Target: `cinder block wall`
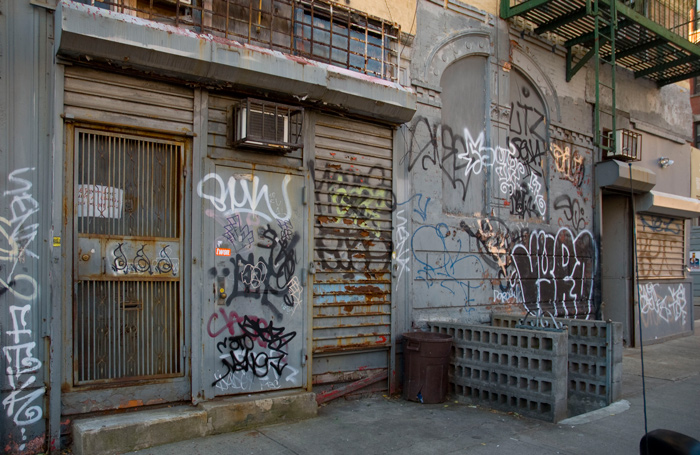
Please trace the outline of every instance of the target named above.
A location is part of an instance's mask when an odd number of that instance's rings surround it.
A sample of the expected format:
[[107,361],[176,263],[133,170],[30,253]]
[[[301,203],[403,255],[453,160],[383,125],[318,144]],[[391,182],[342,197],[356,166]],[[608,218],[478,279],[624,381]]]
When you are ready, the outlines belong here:
[[432,332],[450,334],[454,339],[453,356],[449,375],[450,391],[456,398],[467,402],[481,404],[508,412],[512,411],[535,418],[556,422],[567,416],[567,359],[568,343],[566,331],[540,331],[480,325],[466,325],[435,322],[429,324]]

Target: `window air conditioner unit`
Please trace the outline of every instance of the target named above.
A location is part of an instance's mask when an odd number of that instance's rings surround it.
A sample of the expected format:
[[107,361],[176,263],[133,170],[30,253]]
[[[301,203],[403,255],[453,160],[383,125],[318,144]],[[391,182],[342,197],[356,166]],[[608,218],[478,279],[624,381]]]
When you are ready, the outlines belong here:
[[228,145],[235,147],[252,148],[283,153],[287,153],[302,146],[301,136],[303,109],[297,107],[248,98],[229,107],[228,112]]
[[[628,161],[641,161],[642,134],[626,129],[620,129],[615,131],[615,146],[614,150],[605,150],[604,158]],[[603,145],[607,146],[611,143],[612,135],[612,131],[608,131],[606,136]]]

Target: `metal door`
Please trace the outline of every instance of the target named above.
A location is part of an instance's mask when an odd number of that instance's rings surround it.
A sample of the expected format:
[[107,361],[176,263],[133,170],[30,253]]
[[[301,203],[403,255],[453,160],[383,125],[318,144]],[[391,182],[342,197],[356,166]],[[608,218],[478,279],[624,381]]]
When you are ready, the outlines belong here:
[[196,188],[203,201],[205,219],[214,224],[214,239],[204,239],[209,281],[203,285],[206,292],[214,292],[214,303],[205,314],[207,338],[215,345],[214,354],[215,370],[212,382],[217,395],[233,394],[301,387],[305,376],[304,367],[305,273],[303,269],[305,250],[304,180],[302,176],[271,172],[243,170],[218,165],[213,173],[206,175]]
[[75,219],[75,293],[73,311],[73,385],[141,383],[145,380],[178,377],[184,374],[183,346],[184,334],[180,261],[182,226],[182,186],[181,181],[184,144],[180,142],[84,129],[75,129],[74,215]]

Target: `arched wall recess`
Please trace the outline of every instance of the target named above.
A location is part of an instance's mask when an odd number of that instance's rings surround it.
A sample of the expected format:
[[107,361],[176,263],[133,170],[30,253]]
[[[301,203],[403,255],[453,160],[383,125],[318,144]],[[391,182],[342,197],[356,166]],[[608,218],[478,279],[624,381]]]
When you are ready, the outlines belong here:
[[561,115],[559,102],[557,93],[551,80],[541,69],[539,65],[528,55],[517,47],[512,48],[512,65],[539,90],[541,97],[546,101],[547,113],[551,123],[561,123]]
[[471,31],[465,31],[451,36],[443,40],[435,46],[428,56],[421,75],[423,81],[432,85],[437,85],[443,72],[451,63],[464,57],[475,55],[479,55],[487,57],[491,55],[491,45],[490,34],[485,32]]

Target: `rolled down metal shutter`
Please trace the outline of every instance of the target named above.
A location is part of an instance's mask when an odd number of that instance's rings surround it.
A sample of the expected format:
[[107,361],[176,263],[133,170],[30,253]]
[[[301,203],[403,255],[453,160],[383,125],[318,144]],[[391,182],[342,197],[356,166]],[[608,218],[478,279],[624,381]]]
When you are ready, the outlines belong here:
[[79,121],[87,121],[123,127],[127,126],[143,129],[159,130],[170,133],[187,133],[193,131],[194,113],[194,91],[190,88],[109,72],[79,67],[69,67],[65,69],[64,89],[65,103],[65,115]]
[[314,255],[315,272],[313,302],[313,372],[315,384],[334,383],[355,380],[387,370],[391,340],[391,326],[392,176],[393,131],[389,128],[362,122],[320,115],[315,126],[314,186],[315,190]]
[[645,280],[658,279],[684,279],[685,259],[685,219],[648,214],[638,214],[636,219],[637,239],[637,252],[639,271],[639,279]]

